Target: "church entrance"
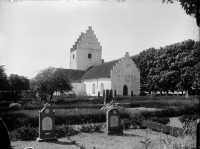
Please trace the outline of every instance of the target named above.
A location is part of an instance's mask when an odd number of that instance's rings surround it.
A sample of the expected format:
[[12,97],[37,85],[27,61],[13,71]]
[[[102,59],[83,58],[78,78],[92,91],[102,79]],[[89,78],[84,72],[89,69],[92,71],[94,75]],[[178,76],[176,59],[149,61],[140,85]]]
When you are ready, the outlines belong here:
[[128,88],[125,84],[123,87],[123,96],[128,96]]

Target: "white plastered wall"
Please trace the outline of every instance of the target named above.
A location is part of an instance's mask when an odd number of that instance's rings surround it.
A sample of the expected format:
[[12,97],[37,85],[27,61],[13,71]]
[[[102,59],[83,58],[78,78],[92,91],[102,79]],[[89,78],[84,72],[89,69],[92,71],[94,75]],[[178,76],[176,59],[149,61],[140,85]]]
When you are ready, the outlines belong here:
[[82,95],[86,93],[86,88],[84,83],[71,83],[71,84],[73,88],[72,92],[73,91],[76,95]]
[[77,69],[77,50],[76,50],[72,52],[70,54],[70,69]]
[[131,96],[131,91],[133,91],[133,95],[139,95],[140,91],[140,74],[139,70],[136,66],[134,62],[130,57],[128,53],[127,51],[125,56],[116,64],[111,71],[111,80],[112,84],[111,84],[113,92],[113,94],[116,88],[116,94],[119,95],[123,95],[123,88],[125,84],[128,88],[128,95]]
[[[86,86],[86,94],[90,96],[96,96],[98,95],[98,91],[100,91],[101,87],[101,85],[103,82],[104,90],[109,89],[110,91],[111,87],[111,79],[109,78],[99,78],[97,79],[87,79],[83,80],[83,82]],[[93,84],[95,84],[95,93],[93,93]],[[102,96],[102,93],[101,94]]]

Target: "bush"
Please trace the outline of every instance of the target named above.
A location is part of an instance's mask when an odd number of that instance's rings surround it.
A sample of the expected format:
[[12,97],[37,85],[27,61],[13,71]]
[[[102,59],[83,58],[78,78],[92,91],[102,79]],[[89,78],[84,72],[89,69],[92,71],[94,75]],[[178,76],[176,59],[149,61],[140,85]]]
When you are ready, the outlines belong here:
[[168,124],[170,121],[171,120],[167,117],[160,118],[158,117],[153,117],[150,119],[154,122],[160,123],[163,124]]
[[10,109],[15,110],[21,110],[22,109],[22,105],[18,103],[11,103],[9,106]]
[[182,136],[184,135],[184,130],[180,128],[176,127],[173,127],[166,125],[154,122],[148,120],[144,120],[143,122],[142,120],[142,124],[143,126],[156,131],[171,135],[175,137]]
[[55,129],[55,134],[57,138],[65,137],[77,134],[79,132],[77,131],[76,131],[72,128],[68,126],[63,124],[64,125],[57,125]]
[[80,125],[82,126],[78,129],[78,131],[83,132],[100,132],[102,127],[102,125],[100,124],[88,124],[84,125]]
[[199,117],[199,115],[184,115],[180,117],[179,116],[179,120],[180,120],[182,124],[184,129],[189,127],[190,123],[191,123],[198,119]]
[[38,133],[38,128],[31,127],[30,125],[28,126],[23,126],[17,129],[16,129],[14,134],[16,139],[21,140],[34,140],[39,136]]

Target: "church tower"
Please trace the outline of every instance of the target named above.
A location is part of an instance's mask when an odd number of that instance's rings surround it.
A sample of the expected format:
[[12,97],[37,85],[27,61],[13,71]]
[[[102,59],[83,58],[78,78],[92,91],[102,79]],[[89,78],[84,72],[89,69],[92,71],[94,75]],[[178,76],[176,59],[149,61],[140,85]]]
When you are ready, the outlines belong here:
[[96,37],[93,30],[92,31],[92,27],[89,27],[86,33],[81,33],[81,34],[71,49],[70,54],[70,69],[85,70],[87,70],[90,66],[94,66],[98,65],[102,63],[101,57],[102,53],[102,48],[100,45],[100,43]]

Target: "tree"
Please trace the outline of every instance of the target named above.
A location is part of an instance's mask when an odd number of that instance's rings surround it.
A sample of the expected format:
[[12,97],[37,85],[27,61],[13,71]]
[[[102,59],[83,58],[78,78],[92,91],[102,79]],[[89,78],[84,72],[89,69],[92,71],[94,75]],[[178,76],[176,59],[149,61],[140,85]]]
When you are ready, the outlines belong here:
[[18,92],[22,90],[28,90],[30,85],[29,83],[30,83],[29,79],[23,76],[19,76],[16,74],[10,74],[9,79],[8,77],[9,82],[9,86],[10,88],[13,92],[13,95],[15,91],[15,95],[18,95]]
[[173,3],[175,1],[181,2],[180,3],[180,4],[184,10],[185,10],[186,14],[193,16],[196,18],[197,25],[200,27],[200,5],[199,7],[200,3],[199,0],[162,0],[163,3],[167,2],[168,4],[168,2]]
[[[63,69],[59,68],[58,69],[51,67],[48,68],[43,70],[42,70],[38,73],[34,79],[33,83],[37,89],[39,91],[44,93],[48,93],[50,96],[50,102],[53,96],[53,93],[56,91],[62,91],[60,92],[67,91],[71,91],[72,89],[72,88],[71,84],[68,78],[66,73],[65,73]],[[35,81],[37,82],[34,82]]]
[[8,88],[9,84],[8,85],[7,75],[6,75],[4,66],[0,66],[0,90],[4,90]]

